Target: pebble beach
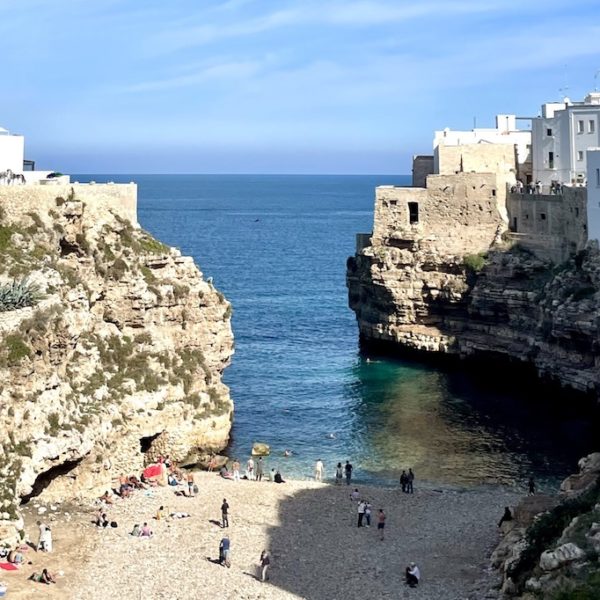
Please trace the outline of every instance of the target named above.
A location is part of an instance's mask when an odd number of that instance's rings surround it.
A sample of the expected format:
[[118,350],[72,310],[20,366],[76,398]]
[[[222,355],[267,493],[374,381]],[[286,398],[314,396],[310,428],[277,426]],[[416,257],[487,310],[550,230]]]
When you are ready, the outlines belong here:
[[[31,598],[85,600],[125,597],[131,599],[265,599],[358,600],[374,598],[406,598],[439,600],[494,598],[495,575],[487,569],[487,560],[499,537],[497,522],[505,505],[513,505],[520,496],[509,488],[421,489],[416,484],[414,494],[404,494],[398,489],[353,484],[349,487],[309,481],[287,481],[283,484],[249,481],[232,482],[212,473],[196,473],[199,494],[192,498],[174,496],[173,488],[161,487],[135,493],[130,499],[118,500],[107,510],[109,519],[118,522],[118,528],[98,529],[91,523],[97,509],[92,503],[75,506],[59,505],[43,517],[53,526],[54,550],[51,554],[26,552],[28,562],[18,571],[1,575],[9,587],[8,598],[22,600]],[[381,507],[387,514],[384,541],[380,540],[374,518],[370,527],[357,528],[357,504],[349,498],[354,487],[373,504],[373,517]],[[404,568],[413,560],[421,569],[422,581],[418,588],[410,588],[404,584]],[[48,586],[27,581],[28,575],[45,567],[58,575],[58,583]],[[225,533],[231,540],[231,568],[218,565],[218,545]],[[260,552],[267,548],[273,556],[267,583],[257,579]],[[132,538],[129,534],[134,524],[148,522],[155,533],[151,539]],[[157,520],[152,517],[161,505],[169,512],[190,512],[190,518]],[[34,540],[39,507],[31,506],[26,512],[27,531]],[[220,528],[220,505],[225,497],[230,505],[229,529]]]

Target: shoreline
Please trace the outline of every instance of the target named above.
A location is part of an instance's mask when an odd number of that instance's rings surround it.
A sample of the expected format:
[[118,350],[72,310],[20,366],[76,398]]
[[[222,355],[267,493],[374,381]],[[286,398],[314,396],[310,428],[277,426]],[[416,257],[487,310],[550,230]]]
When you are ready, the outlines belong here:
[[[186,598],[329,599],[397,598],[401,589],[407,598],[424,599],[480,598],[478,590],[489,590],[497,580],[488,570],[488,558],[499,539],[497,522],[505,505],[513,505],[524,495],[510,490],[433,490],[417,487],[414,494],[403,494],[400,490],[357,483],[342,486],[306,481],[288,480],[284,483],[224,480],[214,473],[199,472],[194,475],[200,492],[195,498],[178,497],[167,487],[136,492],[130,499],[119,500],[107,511],[109,519],[118,521],[118,529],[98,529],[90,522],[95,510],[91,502],[81,505],[66,519],[67,503],[54,513],[53,529],[55,544],[54,554],[27,553],[35,564],[1,576],[9,585],[9,597],[19,600],[30,598],[88,600],[97,599],[101,588],[105,597]],[[385,540],[380,542],[374,522],[370,528],[357,528],[356,504],[348,496],[354,487],[373,504],[373,522],[379,507],[387,513]],[[57,585],[45,586],[25,581],[32,569],[39,570],[46,564],[66,572]],[[230,535],[232,546],[232,566],[229,570],[210,561],[218,556],[218,544],[225,531]],[[255,579],[259,554],[265,547],[272,553],[271,580],[265,584]],[[420,567],[423,579],[418,589],[404,588],[403,569],[413,559]],[[128,536],[134,524],[145,521],[154,529],[153,539],[142,540]],[[167,512],[190,512],[191,518],[155,521],[152,517],[161,504]],[[224,496],[230,505],[230,529],[223,530],[218,523],[221,503]],[[37,515],[34,502],[26,512],[27,533],[34,532]]]

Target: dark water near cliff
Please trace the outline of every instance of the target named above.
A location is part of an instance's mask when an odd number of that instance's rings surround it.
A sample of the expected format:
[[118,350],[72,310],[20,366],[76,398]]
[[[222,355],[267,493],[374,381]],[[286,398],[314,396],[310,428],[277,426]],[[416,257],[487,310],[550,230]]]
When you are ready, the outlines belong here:
[[[359,354],[357,329],[353,314],[346,306],[345,259],[354,252],[354,235],[372,229],[374,188],[378,184],[407,184],[406,176],[92,176],[97,181],[137,181],[139,185],[139,217],[141,225],[163,241],[194,257],[202,270],[232,302],[236,353],[225,377],[236,404],[231,454],[245,459],[254,440],[270,443],[273,451],[267,465],[280,467],[285,475],[300,477],[310,475],[315,460],[322,456],[329,474],[337,461],[352,460],[358,479],[396,479],[400,469],[413,466],[419,479],[435,484],[522,483],[532,474],[548,486],[572,471],[578,458],[594,448],[592,429],[570,404],[557,409],[550,394],[521,390],[520,380],[502,366],[493,377],[476,378],[458,370],[443,370],[415,362],[378,359],[367,363]],[[281,457],[287,447],[295,453],[290,459]]]

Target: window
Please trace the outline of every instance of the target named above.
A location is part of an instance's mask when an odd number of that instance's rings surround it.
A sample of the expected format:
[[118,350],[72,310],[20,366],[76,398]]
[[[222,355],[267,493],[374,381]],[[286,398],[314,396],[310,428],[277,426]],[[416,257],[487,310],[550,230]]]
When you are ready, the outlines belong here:
[[409,223],[412,224],[417,224],[419,221],[419,206],[417,202],[408,202],[409,216]]
[[588,126],[588,132],[590,133],[594,133],[595,131],[595,122],[594,120],[590,120]]
[[551,128],[547,128],[547,136],[550,137],[552,136],[552,130]]
[[596,168],[596,183],[597,187],[600,187],[600,168]]
[[540,219],[542,220],[546,220],[546,215],[545,213],[541,213],[540,215]]
[[390,200],[390,206],[396,206],[397,204],[397,200]]
[[575,210],[575,216],[578,217],[579,217],[579,208],[576,207]]
[[550,151],[548,154],[548,165],[550,169],[553,169],[554,167],[554,152]]
[[577,151],[577,159],[578,161],[582,161],[583,159],[583,151]]
[[582,120],[578,120],[577,123],[577,133],[581,134],[584,133],[584,121]]

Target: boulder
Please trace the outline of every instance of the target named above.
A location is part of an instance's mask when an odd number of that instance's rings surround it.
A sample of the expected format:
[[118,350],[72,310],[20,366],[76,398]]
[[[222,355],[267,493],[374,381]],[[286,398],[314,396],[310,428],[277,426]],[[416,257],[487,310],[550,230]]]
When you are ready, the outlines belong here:
[[586,555],[584,551],[576,545],[572,543],[566,543],[551,551],[547,551],[543,552],[540,558],[540,568],[545,571],[549,571],[554,570],[564,565],[584,558]]
[[255,442],[252,447],[252,456],[268,456],[270,453],[270,446],[265,443]]

